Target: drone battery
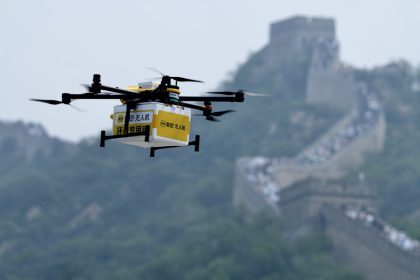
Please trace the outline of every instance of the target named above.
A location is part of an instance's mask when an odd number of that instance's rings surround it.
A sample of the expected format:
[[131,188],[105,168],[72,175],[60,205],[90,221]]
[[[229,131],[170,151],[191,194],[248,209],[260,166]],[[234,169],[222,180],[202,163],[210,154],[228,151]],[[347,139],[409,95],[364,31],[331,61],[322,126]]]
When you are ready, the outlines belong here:
[[[113,139],[116,141],[126,144],[138,146],[147,148],[152,147],[175,146],[186,146],[189,142],[189,138],[191,114],[191,109],[173,105],[167,105],[157,102],[139,103],[135,109],[130,110],[129,124],[128,129],[128,133],[138,133],[145,132],[147,126],[150,126],[150,131],[149,142],[145,142],[145,136],[132,136]],[[124,126],[127,107],[124,105],[114,106],[113,123],[113,135],[124,135]]]

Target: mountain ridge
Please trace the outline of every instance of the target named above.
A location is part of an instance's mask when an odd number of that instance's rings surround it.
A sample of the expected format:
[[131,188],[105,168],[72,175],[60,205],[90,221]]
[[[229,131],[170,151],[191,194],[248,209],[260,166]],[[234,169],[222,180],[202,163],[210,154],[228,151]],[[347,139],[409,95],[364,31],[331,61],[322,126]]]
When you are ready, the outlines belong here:
[[[112,143],[105,149],[100,149],[95,137],[73,144],[51,138],[46,134],[31,136],[26,125],[16,124],[16,136],[20,141],[14,141],[11,133],[2,130],[1,139],[9,139],[0,151],[0,157],[4,159],[0,174],[0,278],[9,280],[46,279],[206,279],[210,276],[217,279],[363,279],[331,257],[331,243],[323,234],[316,232],[292,245],[283,239],[283,225],[267,217],[258,217],[254,223],[248,223],[231,206],[234,161],[240,156],[253,155],[292,156],[327,130],[343,113],[331,107],[305,104],[305,96],[308,68],[307,56],[291,57],[289,63],[272,65],[260,74],[262,60],[256,55],[248,59],[224,87],[233,89],[242,88],[271,94],[271,97],[249,99],[243,104],[226,105],[240,110],[215,124],[200,119],[193,119],[193,132],[202,135],[201,153],[181,148],[158,153],[156,159],[150,159],[146,150]],[[372,90],[381,89],[389,126],[384,153],[370,157],[361,169],[365,171],[367,179],[380,186],[380,210],[390,219],[398,219],[397,224],[420,237],[416,222],[406,216],[418,210],[416,202],[420,194],[416,186],[420,154],[416,139],[420,139],[419,115],[414,107],[420,103],[419,91],[411,88],[412,82],[420,80],[419,70],[404,62],[397,62],[372,70],[356,70],[355,75],[365,81]],[[31,142],[32,147],[26,151],[25,145],[32,137],[39,140]],[[356,170],[344,179],[354,179],[360,170]],[[261,79],[248,79],[252,73]],[[401,193],[400,185],[408,186]]]

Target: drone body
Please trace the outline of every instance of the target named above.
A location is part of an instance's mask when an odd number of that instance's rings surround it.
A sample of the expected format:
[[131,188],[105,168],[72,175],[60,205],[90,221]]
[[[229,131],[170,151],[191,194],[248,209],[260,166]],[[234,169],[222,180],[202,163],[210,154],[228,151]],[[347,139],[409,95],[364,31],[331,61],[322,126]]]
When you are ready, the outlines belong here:
[[[113,120],[112,135],[106,135],[106,131],[101,131],[100,147],[105,147],[106,140],[114,140],[122,143],[150,149],[150,156],[155,157],[155,150],[185,146],[194,146],[197,153],[199,151],[200,141],[200,135],[195,135],[194,140],[190,142],[191,109],[199,110],[208,121],[219,121],[216,117],[232,112],[232,110],[213,112],[212,102],[243,102],[246,93],[241,90],[234,92],[230,91],[210,92],[213,96],[182,96],[177,82],[201,82],[201,81],[178,77],[163,75],[160,83],[150,82],[139,83],[138,86],[130,86],[126,89],[101,85],[101,78],[99,74],[94,74],[92,84],[87,87],[90,92],[79,94],[62,93],[62,101],[55,100],[31,99],[33,101],[43,102],[52,105],[65,104],[69,105],[73,100],[84,99],[106,100],[111,99],[120,100],[122,104],[115,106],[111,119]],[[203,102],[203,105],[195,104],[189,102]]]
[[[149,127],[149,140],[145,141],[146,135],[118,138],[115,140],[121,143],[147,148],[171,146],[185,146],[189,144],[189,140],[191,116],[191,109],[176,105],[168,105],[157,102],[143,102],[145,103],[137,104],[135,108],[131,110],[129,118],[128,133],[145,133]],[[112,132],[113,136],[125,136],[124,130],[125,118],[127,111],[127,106],[123,104],[114,107],[114,112],[111,116],[113,121],[113,127]]]

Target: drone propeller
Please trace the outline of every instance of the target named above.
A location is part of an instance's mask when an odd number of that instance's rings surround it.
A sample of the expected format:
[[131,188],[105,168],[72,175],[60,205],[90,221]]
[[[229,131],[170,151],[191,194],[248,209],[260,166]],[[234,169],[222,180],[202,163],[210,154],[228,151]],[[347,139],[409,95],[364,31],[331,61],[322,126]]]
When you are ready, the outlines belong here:
[[215,116],[220,116],[230,113],[235,112],[235,110],[225,110],[223,111],[211,112],[210,115]]
[[[206,118],[206,120],[216,122],[220,122],[220,120],[214,117],[217,116],[217,117],[220,116],[230,113],[235,112],[235,110],[223,110],[225,111],[210,112],[212,113],[204,114],[204,115]],[[198,116],[203,116],[203,114],[194,114]]]
[[206,120],[216,122],[220,122],[220,120],[216,118],[215,117],[210,115],[211,116],[206,116]]
[[65,104],[61,101],[55,100],[39,99],[29,99],[32,101],[47,103],[47,104],[54,105]]
[[147,69],[152,71],[162,76],[165,76],[165,74],[164,74],[157,69],[152,67],[147,67]]
[[162,81],[164,81],[166,79],[171,79],[176,81],[177,82],[193,82],[204,83],[203,81],[192,79],[182,77],[172,76],[167,75],[154,68],[150,67],[146,68],[161,75]]
[[[67,93],[63,93],[63,97],[62,101],[49,99],[37,99],[31,98],[30,101],[40,102],[52,105],[56,105],[63,104],[72,106],[74,105],[70,104],[72,102],[76,100],[77,99],[65,98],[64,99],[64,95],[70,95]],[[79,94],[78,97],[87,96],[91,96],[95,95],[91,92],[87,92],[89,93]]]
[[80,108],[69,103],[65,103],[61,101],[56,100],[38,99],[29,99],[32,101],[41,102],[46,103],[52,105],[56,105],[63,104],[68,105],[74,109],[80,112],[86,112],[86,110]]
[[270,96],[266,94],[255,93],[242,90],[237,90],[239,91],[216,91],[208,92],[206,93],[213,94],[227,95],[231,95],[242,94],[240,93],[250,96]]
[[178,82],[191,82],[204,83],[203,81],[197,80],[181,77],[176,77],[168,76],[172,79]]
[[87,112],[87,110],[83,109],[72,104],[67,104],[74,109],[79,112]]
[[92,89],[91,85],[87,84],[80,84],[81,86],[85,88],[89,93],[90,91],[91,93]]

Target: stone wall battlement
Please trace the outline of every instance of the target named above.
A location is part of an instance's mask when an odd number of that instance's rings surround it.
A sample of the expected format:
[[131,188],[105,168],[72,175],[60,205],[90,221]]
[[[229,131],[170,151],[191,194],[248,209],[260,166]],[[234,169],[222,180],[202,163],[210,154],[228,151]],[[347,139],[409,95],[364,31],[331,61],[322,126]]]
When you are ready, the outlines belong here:
[[321,196],[327,199],[329,197],[342,197],[351,198],[357,200],[364,199],[368,200],[372,200],[376,197],[376,193],[374,189],[363,184],[358,186],[352,185],[345,186],[339,184],[323,183],[316,180],[308,180],[295,185],[290,188],[285,189],[281,192],[281,196],[280,207],[287,207],[286,205],[290,202],[307,197]]
[[319,37],[335,40],[335,23],[334,19],[328,18],[320,18],[316,17],[310,18],[301,16],[297,16],[271,24],[270,31],[270,46],[280,48],[286,52],[301,51],[306,47],[312,45]]
[[362,273],[370,280],[411,280],[420,279],[420,247],[419,242],[410,238],[404,233],[394,228],[376,216],[375,190],[361,179],[355,184],[335,183],[350,171],[355,171],[369,154],[379,152],[383,149],[385,139],[386,123],[385,114],[375,95],[369,92],[364,84],[355,80],[353,76],[353,69],[342,66],[339,60],[339,52],[335,37],[335,24],[333,19],[323,18],[308,18],[299,16],[273,23],[270,30],[270,43],[264,50],[266,61],[266,67],[281,63],[288,63],[287,57],[303,53],[313,55],[309,67],[306,88],[306,102],[313,105],[331,106],[342,111],[345,116],[313,143],[292,159],[277,159],[257,156],[238,159],[236,163],[236,173],[233,198],[234,207],[243,208],[249,216],[263,212],[279,217],[284,223],[291,238],[295,239],[320,227],[332,241],[337,258]]
[[[404,247],[404,243],[393,238],[389,230],[384,230],[389,226],[376,217],[372,216],[371,221],[361,221],[355,218],[351,218],[342,211],[336,208],[325,206],[320,213],[324,217],[325,229],[326,232],[331,239],[336,249],[345,257],[342,258],[353,266],[362,270],[369,280],[412,280],[420,278],[420,256],[418,248],[418,242],[405,236],[404,238],[410,241],[412,245]],[[399,232],[391,227],[393,232]],[[376,220],[380,221],[375,223]]]

